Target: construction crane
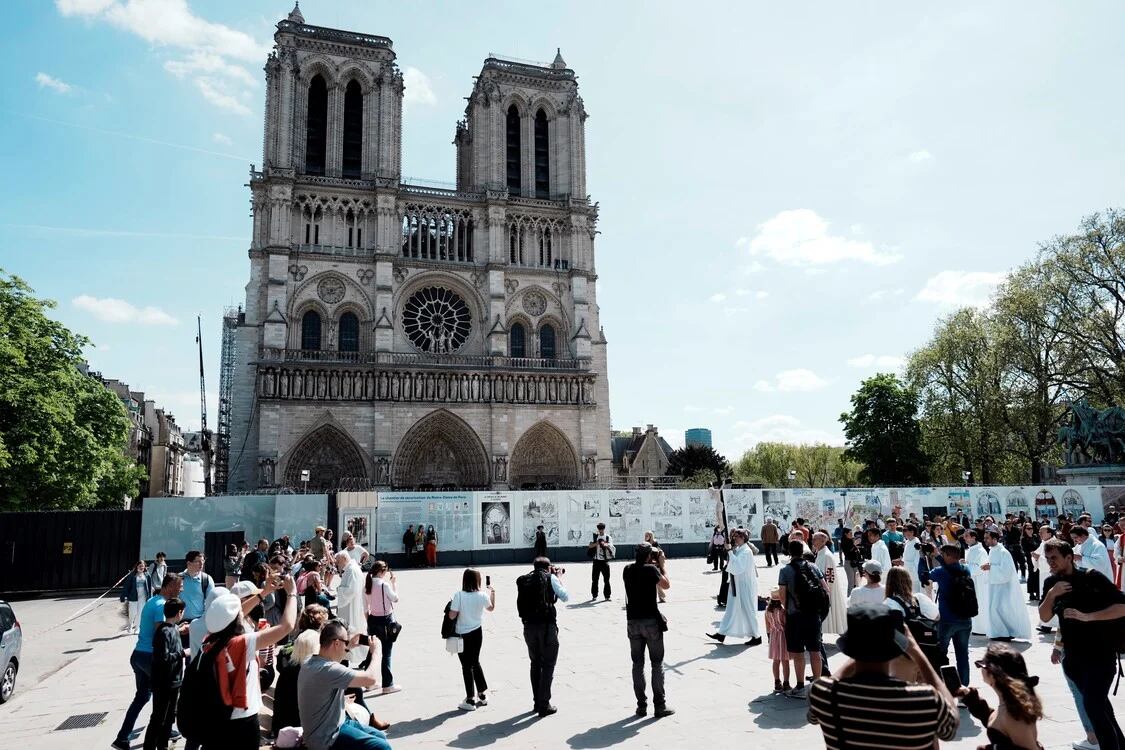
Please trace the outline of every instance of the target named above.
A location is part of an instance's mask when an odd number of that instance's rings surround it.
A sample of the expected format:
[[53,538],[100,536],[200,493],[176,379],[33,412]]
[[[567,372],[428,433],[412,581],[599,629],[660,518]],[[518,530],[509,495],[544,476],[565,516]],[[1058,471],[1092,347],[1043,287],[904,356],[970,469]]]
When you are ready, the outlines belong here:
[[204,476],[205,495],[211,496],[213,491],[212,486],[211,468],[212,460],[212,434],[207,425],[207,397],[202,343],[201,322],[201,316],[197,316],[197,334],[196,341],[198,350],[201,403],[201,412],[200,447]]

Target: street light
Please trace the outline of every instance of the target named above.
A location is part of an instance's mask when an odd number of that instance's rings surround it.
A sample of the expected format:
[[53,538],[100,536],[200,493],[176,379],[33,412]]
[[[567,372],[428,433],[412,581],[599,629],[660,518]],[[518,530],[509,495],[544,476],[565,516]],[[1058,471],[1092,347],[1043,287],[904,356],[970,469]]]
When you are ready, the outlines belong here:
[[972,473],[970,470],[962,470],[962,477],[964,481],[966,486],[971,485]]
[[303,484],[304,488],[303,490],[304,494],[307,494],[307,486],[310,479],[311,474],[310,470],[306,469],[302,469],[300,473],[300,478]]
[[787,473],[787,478],[790,485],[796,479],[797,475],[796,470],[790,469]]

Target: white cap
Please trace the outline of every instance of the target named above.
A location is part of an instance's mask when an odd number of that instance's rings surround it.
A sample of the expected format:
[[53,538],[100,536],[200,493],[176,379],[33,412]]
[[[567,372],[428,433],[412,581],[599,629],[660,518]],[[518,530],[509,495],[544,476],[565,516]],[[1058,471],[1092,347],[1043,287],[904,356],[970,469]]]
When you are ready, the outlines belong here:
[[863,568],[864,572],[869,574],[874,573],[882,574],[883,570],[881,563],[876,560],[869,560],[864,563]]
[[215,586],[208,589],[208,592],[206,597],[204,607],[209,607],[212,602],[219,596],[232,593],[225,587],[219,586]]
[[237,596],[228,593],[217,597],[207,608],[205,615],[205,624],[209,633],[218,633],[227,627],[241,615],[241,602]]
[[241,600],[259,594],[261,590],[256,585],[249,581],[239,581],[232,586],[229,592]]

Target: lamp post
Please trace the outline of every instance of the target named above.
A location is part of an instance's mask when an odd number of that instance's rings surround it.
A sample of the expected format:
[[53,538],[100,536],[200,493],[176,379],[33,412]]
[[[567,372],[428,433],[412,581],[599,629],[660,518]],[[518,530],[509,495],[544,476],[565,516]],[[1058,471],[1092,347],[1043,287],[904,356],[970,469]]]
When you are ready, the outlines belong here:
[[787,479],[790,486],[791,486],[797,476],[797,472],[793,469],[789,469],[787,473]]
[[972,472],[969,470],[962,470],[962,477],[965,483],[965,486],[970,486],[972,478]]
[[310,479],[311,473],[309,469],[302,469],[300,473],[300,478],[303,484],[303,493],[307,495],[307,486]]

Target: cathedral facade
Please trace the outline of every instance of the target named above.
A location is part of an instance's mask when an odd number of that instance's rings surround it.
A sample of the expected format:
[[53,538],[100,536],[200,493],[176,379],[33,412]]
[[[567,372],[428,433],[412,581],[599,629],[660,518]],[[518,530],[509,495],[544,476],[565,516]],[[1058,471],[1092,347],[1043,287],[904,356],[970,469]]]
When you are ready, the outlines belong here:
[[274,50],[267,59],[263,165],[251,173],[253,224],[245,312],[235,331],[230,370],[229,490],[238,492],[268,487],[327,489],[362,486],[404,489],[586,487],[611,473],[606,344],[599,322],[594,247],[598,207],[586,195],[584,133],[586,116],[574,73],[559,55],[548,65],[488,57],[474,83],[462,121],[455,126],[456,188],[441,189],[403,184],[401,164],[403,81],[390,38],[308,25],[297,8],[277,25]]

